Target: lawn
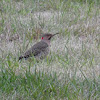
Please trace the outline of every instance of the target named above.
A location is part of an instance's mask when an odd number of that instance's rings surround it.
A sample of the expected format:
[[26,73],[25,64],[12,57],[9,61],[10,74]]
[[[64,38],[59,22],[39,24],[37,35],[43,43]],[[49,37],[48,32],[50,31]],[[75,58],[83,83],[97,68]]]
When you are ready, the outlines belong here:
[[[0,3],[0,100],[100,100],[100,5],[100,0],[1,0]],[[52,33],[50,34],[60,33],[51,40],[50,53],[45,59],[38,61],[33,57],[26,60],[25,59],[18,61],[19,56],[41,39],[41,35],[45,33]]]

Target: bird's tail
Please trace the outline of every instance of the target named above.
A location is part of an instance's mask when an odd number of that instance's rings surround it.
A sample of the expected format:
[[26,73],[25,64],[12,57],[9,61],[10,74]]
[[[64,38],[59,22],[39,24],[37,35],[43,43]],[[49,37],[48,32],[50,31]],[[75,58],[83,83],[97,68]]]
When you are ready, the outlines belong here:
[[24,58],[23,56],[20,56],[19,59],[20,60]]

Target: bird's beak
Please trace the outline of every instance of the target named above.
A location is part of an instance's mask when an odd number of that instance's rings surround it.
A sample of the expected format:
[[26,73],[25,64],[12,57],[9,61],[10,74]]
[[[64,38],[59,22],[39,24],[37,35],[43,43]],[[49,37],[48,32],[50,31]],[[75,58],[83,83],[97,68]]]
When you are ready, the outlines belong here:
[[49,40],[54,36],[60,33],[58,33],[51,35],[49,38]]
[[57,34],[53,34],[52,37],[58,34],[60,33],[55,33]]

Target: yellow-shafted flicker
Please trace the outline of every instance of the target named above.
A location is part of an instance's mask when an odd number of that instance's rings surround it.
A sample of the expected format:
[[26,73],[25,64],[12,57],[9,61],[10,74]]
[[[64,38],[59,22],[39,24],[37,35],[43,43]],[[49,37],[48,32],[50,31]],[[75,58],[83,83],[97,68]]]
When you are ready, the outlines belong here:
[[26,59],[32,56],[36,57],[34,58],[40,59],[44,58],[49,54],[50,48],[50,41],[52,37],[60,33],[53,34],[49,34],[47,33],[48,34],[44,34],[42,37],[40,42],[38,42],[34,45],[21,56],[19,58],[20,61],[23,57],[24,58]]

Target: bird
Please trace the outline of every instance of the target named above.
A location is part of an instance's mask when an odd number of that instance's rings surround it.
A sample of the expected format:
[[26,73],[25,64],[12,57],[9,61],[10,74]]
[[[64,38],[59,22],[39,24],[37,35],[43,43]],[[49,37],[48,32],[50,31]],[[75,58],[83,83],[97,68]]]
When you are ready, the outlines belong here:
[[43,59],[44,58],[49,54],[50,50],[50,42],[52,37],[60,33],[53,34],[47,33],[46,33],[42,35],[41,40],[42,41],[38,42],[35,44],[22,55],[19,57],[19,61],[20,60],[24,58],[26,59],[33,56],[37,59]]

